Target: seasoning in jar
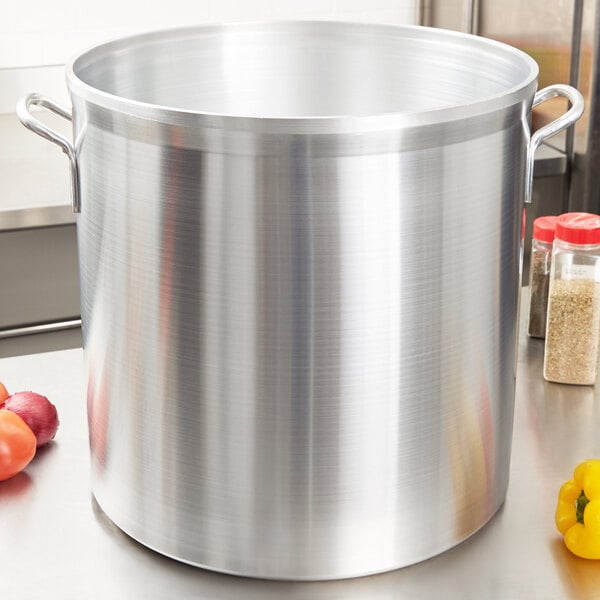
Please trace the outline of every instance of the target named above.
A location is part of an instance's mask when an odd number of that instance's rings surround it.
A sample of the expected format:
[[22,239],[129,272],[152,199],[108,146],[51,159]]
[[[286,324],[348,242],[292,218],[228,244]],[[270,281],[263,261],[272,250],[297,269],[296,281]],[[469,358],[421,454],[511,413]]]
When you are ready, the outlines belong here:
[[530,305],[528,333],[531,337],[540,338],[545,338],[551,259],[555,230],[556,216],[543,216],[535,219],[533,225],[532,244],[531,248],[529,281],[530,289]]
[[600,330],[600,216],[586,213],[565,213],[556,220],[549,288],[544,363],[544,376],[547,381],[572,384],[593,385],[597,379]]

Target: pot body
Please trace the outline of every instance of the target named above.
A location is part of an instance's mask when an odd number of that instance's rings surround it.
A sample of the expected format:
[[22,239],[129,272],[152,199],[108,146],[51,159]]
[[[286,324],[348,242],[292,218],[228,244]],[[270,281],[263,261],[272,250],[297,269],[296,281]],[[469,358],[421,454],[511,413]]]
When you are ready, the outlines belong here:
[[[300,100],[275,99],[267,118],[165,109],[157,104],[141,108],[90,92],[81,82],[97,77],[118,89],[120,76],[135,90],[153,78],[122,65],[136,56],[123,53],[106,75],[87,54],[72,67],[70,78],[81,202],[78,226],[94,496],[112,520],[134,538],[166,555],[219,571],[268,578],[313,579],[340,578],[388,570],[430,557],[462,541],[489,520],[505,499],[508,481],[513,411],[522,211],[529,114],[536,83],[534,71],[490,105],[445,111],[444,104],[417,114],[412,106],[400,115],[355,116],[311,118],[315,99],[299,85]],[[288,32],[318,32],[323,45],[335,44],[331,34],[373,36],[373,27],[332,24],[284,25]],[[462,43],[467,55],[471,38],[400,28],[382,29],[432,39],[441,62]],[[230,30],[204,28],[222,40],[236,37]],[[171,82],[154,79],[153,85],[172,95]],[[272,26],[246,26],[256,39]],[[285,117],[286,102],[299,118]],[[154,54],[154,62],[177,53]]]

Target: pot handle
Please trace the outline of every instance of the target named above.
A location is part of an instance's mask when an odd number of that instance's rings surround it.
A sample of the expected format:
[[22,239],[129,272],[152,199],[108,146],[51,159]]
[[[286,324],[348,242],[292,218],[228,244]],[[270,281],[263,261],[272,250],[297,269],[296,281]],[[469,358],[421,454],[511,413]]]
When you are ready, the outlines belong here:
[[53,113],[66,119],[72,122],[72,115],[68,110],[38,93],[31,93],[19,100],[16,107],[16,113],[19,120],[25,127],[44,138],[58,145],[68,157],[70,162],[71,180],[72,210],[75,214],[80,212],[80,198],[79,175],[74,146],[67,138],[53,130],[33,116],[29,109],[32,105],[41,107],[46,109]]
[[571,86],[563,84],[556,84],[544,88],[535,94],[533,102],[534,107],[554,97],[564,97],[568,99],[571,106],[567,112],[548,124],[542,127],[532,134],[529,143],[526,170],[526,186],[525,203],[532,203],[532,197],[534,162],[534,156],[537,149],[545,140],[553,136],[574,123],[579,119],[584,110],[584,101],[583,97],[579,91]]

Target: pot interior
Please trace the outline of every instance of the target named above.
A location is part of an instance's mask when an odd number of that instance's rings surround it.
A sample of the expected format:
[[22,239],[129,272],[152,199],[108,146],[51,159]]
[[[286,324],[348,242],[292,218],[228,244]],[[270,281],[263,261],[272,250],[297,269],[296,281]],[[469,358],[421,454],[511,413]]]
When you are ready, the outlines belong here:
[[493,99],[525,86],[537,76],[537,66],[531,58],[514,48],[485,39],[437,29],[323,22],[276,23],[207,26],[140,35],[99,46],[80,56],[72,65],[74,76],[95,90],[128,100],[186,111],[252,117],[280,118],[354,116],[421,112],[467,105]]

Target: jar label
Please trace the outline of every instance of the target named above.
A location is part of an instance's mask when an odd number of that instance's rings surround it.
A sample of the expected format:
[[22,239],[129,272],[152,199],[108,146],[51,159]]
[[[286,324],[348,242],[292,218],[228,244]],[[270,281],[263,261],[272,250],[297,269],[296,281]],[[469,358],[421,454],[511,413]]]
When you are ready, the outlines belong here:
[[572,280],[597,280],[596,269],[594,265],[586,265],[566,264],[562,266],[561,275],[561,279]]

